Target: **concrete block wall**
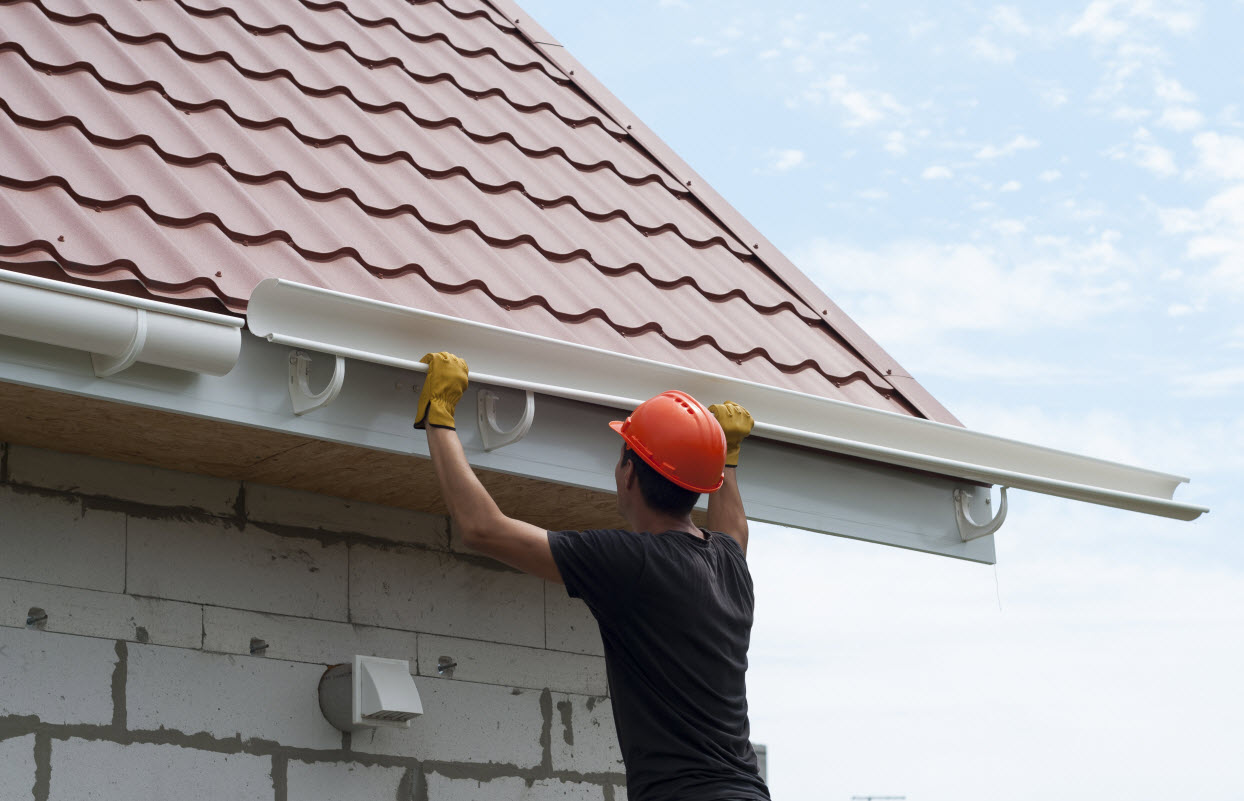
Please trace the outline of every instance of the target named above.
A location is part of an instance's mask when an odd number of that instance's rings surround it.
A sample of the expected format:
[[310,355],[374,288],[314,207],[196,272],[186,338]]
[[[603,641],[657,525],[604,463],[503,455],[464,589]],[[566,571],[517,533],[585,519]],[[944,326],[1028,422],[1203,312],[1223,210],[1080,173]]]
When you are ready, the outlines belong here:
[[[148,800],[218,798],[294,801],[328,799],[422,801],[614,801],[625,798],[624,776],[613,728],[600,641],[588,610],[562,590],[459,548],[445,518],[263,486],[0,443],[0,801]],[[318,707],[318,682],[326,667],[358,654],[407,659],[426,712],[409,727],[343,734],[327,723]]]

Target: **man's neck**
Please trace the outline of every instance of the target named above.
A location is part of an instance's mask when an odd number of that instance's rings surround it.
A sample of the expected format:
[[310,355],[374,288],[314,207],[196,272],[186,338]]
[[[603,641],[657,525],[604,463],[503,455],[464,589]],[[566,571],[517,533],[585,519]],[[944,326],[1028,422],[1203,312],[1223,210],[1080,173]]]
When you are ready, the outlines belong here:
[[699,538],[703,538],[703,533],[692,520],[690,514],[679,517],[666,514],[650,509],[640,510],[633,518],[628,520],[633,530],[640,532],[661,533],[668,531],[683,531]]

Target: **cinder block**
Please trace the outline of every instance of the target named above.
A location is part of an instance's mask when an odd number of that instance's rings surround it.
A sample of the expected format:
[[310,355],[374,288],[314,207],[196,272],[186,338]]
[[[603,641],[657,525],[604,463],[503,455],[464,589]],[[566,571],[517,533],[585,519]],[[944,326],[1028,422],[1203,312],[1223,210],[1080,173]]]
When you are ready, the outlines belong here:
[[34,715],[43,723],[105,725],[111,723],[113,714],[112,677],[117,661],[116,646],[114,641],[37,631],[0,627],[0,715]]
[[347,620],[347,550],[344,544],[325,544],[313,538],[282,537],[249,526],[242,530],[227,520],[192,521],[129,519],[128,572],[128,591],[140,595],[333,620]]
[[527,789],[527,782],[521,777],[504,777],[484,781],[472,779],[455,779],[433,772],[427,776],[427,795],[430,800],[441,801],[516,801],[522,798]]
[[266,485],[247,482],[245,504],[247,518],[254,521],[365,535],[444,550],[448,548],[448,525],[445,517]]
[[354,654],[409,660],[413,670],[417,660],[417,635],[413,633],[344,623],[331,622],[213,607],[204,609],[204,650],[249,655],[251,639],[258,638],[269,644],[262,656],[276,659],[325,664],[347,663]]
[[603,697],[553,694],[554,712],[551,742],[552,770],[585,773],[625,773],[617,738],[610,698]]
[[341,746],[341,733],[329,724],[319,709],[318,684],[325,668],[321,666],[263,658],[212,654],[199,651],[155,646],[130,645],[126,688],[127,724],[130,730],[157,730],[163,727],[189,734],[204,732],[220,739],[239,737],[243,742],[255,738],[293,747],[336,750]]
[[506,777],[483,781],[468,779],[453,779],[434,772],[427,776],[428,798],[437,801],[603,801],[604,795],[602,786],[585,783],[567,782],[555,779],[536,780],[530,787],[524,779],[516,777]]
[[602,656],[604,652],[598,625],[584,602],[569,596],[562,584],[546,583],[546,603],[545,607],[547,640],[547,645],[550,649]]
[[555,779],[546,779],[535,782],[523,798],[527,799],[545,801],[604,801],[603,786],[580,782],[568,782]]
[[287,797],[293,801],[339,801],[346,799],[364,801],[398,799],[398,791],[406,769],[397,767],[365,766],[347,762],[321,762],[311,763],[298,760],[290,760],[287,767]]
[[540,704],[541,692],[420,677],[416,682],[424,706],[424,714],[413,721],[409,729],[376,729],[352,735],[351,748],[356,752],[409,757],[420,760],[472,763],[496,763],[531,769],[541,762],[543,749],[540,742],[543,720]]
[[242,754],[224,754],[163,744],[122,744],[73,738],[66,740],[53,740],[51,751],[52,766],[49,801],[167,801],[171,799],[228,799],[232,801],[271,801],[274,795],[271,758]]
[[34,757],[34,748],[35,736],[33,734],[0,741],[0,801],[29,801],[33,796],[33,789],[36,777],[36,765]]
[[125,574],[126,520],[122,513],[89,509],[84,510],[80,502],[71,498],[23,493],[7,487],[0,487],[0,576],[9,578],[116,592],[124,591]]
[[105,496],[146,505],[200,509],[208,513],[232,517],[241,485],[236,481],[43,449],[14,445],[9,456],[10,479],[15,483],[94,496]]
[[542,588],[540,579],[447,553],[401,548],[385,549],[353,544],[350,556],[350,608],[352,621],[391,628],[540,647],[544,645]]
[[202,607],[191,604],[29,582],[0,579],[0,625],[24,628],[31,608],[41,608],[48,616],[39,627],[47,631],[193,648],[200,647],[202,636]]
[[453,670],[452,679],[474,682],[593,695],[605,695],[607,690],[604,658],[579,654],[430,635],[419,635],[420,658],[418,669],[419,675],[439,677],[438,660],[441,656],[451,657],[457,663]]

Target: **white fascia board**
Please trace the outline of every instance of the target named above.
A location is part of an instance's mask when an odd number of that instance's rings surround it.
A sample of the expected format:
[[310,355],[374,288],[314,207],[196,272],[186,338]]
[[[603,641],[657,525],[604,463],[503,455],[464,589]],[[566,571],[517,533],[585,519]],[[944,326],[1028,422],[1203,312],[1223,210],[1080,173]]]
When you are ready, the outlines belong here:
[[139,362],[217,376],[230,372],[240,353],[242,319],[8,271],[0,269],[0,334],[88,352],[94,357],[97,373],[115,372]]
[[[343,389],[332,403],[300,416],[292,413],[289,390],[290,349],[254,336],[243,336],[240,360],[231,372],[220,379],[141,364],[110,378],[97,378],[81,353],[36,342],[0,336],[0,382],[6,382],[388,452],[429,458],[426,434],[411,427],[420,383],[405,368],[349,360]],[[750,441],[738,479],[749,519],[989,564],[996,560],[993,535],[964,542],[957,528],[954,491],[971,493],[969,512],[979,521],[992,516],[986,497],[973,484],[769,440]],[[459,405],[458,430],[469,462],[475,468],[610,493],[615,491],[614,472],[621,441],[607,423],[618,415],[611,407],[537,393],[533,423],[523,439],[494,451],[486,451],[475,410],[482,390],[497,393],[497,419],[503,427],[519,417],[525,405],[525,392],[486,384],[476,375]],[[332,358],[312,358],[311,383],[320,386],[334,370]],[[401,482],[404,475],[377,475],[377,482]],[[565,527],[576,526],[572,510],[568,510]]]
[[409,370],[425,370],[418,360],[428,351],[450,350],[466,359],[474,380],[629,411],[646,398],[675,387],[707,402],[731,399],[747,407],[757,421],[754,436],[985,484],[996,484],[1175,519],[1193,520],[1208,509],[1171,500],[1184,477],[1070,453],[922,419],[690,369],[278,279],[260,283],[251,296],[247,321],[252,332],[270,341]]

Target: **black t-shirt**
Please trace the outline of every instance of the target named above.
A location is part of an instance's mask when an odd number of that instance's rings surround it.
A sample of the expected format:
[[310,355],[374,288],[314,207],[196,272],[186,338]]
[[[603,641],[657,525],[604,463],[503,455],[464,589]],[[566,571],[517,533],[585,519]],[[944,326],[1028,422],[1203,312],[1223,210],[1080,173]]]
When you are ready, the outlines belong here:
[[714,801],[732,799],[768,801],[769,793],[757,772],[756,756],[749,740],[745,680],[754,602],[752,583],[741,546],[727,535],[707,531],[705,541],[685,532],[644,533],[616,530],[548,532],[551,550],[570,597],[583,598],[598,622],[603,642],[617,733],[626,768],[630,801]]

